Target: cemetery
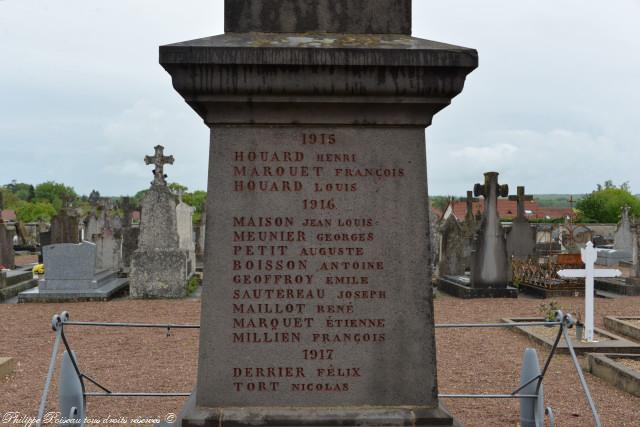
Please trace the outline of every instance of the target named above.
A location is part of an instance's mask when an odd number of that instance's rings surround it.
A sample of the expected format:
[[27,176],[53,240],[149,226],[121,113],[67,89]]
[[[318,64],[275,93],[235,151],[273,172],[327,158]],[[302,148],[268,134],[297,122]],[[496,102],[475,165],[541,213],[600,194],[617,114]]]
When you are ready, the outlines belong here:
[[[632,194],[629,180],[618,186],[589,177],[553,180],[553,193],[540,190],[549,173],[548,164],[510,155],[523,141],[497,145],[500,155],[487,154],[490,146],[462,148],[447,119],[463,129],[482,106],[483,50],[424,38],[417,30],[430,6],[408,0],[220,0],[218,29],[191,39],[179,32],[153,33],[155,76],[162,84],[153,102],[141,101],[103,129],[104,140],[95,151],[63,151],[65,164],[53,156],[26,175],[0,177],[0,425],[229,426],[522,426],[640,426],[640,196]],[[433,148],[432,134],[439,145],[449,144],[456,167],[439,165],[450,154]],[[532,132],[493,130],[490,138],[519,138]],[[163,111],[152,103],[173,102],[182,110]],[[433,180],[452,183],[446,190],[434,190]],[[192,136],[206,148],[193,155]],[[97,168],[94,157],[118,163]],[[130,46],[137,61],[149,53]],[[85,163],[92,166],[91,175],[80,173]],[[508,121],[511,105],[499,113]],[[102,96],[125,97],[124,91]]]

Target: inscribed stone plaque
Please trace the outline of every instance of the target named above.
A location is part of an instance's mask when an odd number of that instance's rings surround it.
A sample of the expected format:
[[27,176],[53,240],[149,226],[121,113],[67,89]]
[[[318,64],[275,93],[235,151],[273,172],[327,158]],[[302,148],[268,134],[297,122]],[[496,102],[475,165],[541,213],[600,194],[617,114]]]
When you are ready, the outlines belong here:
[[216,219],[207,229],[207,253],[217,255],[208,260],[203,299],[197,405],[214,407],[253,406],[320,406],[407,405],[428,406],[436,404],[435,350],[432,324],[431,291],[428,281],[428,237],[424,129],[419,127],[332,127],[320,128],[253,126],[217,126],[212,129],[210,160],[208,211]]

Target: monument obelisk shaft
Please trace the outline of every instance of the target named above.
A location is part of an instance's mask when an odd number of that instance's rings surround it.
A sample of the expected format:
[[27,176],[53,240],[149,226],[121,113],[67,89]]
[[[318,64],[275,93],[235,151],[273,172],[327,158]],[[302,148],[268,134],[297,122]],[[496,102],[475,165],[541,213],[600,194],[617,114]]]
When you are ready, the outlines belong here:
[[428,221],[424,130],[434,115],[462,90],[466,75],[478,65],[476,51],[411,37],[411,0],[238,0],[225,3],[225,34],[161,47],[160,62],[171,75],[174,87],[211,129],[206,244],[197,391],[183,417],[182,425],[419,425],[452,425],[452,417],[438,405],[433,310],[429,271]]

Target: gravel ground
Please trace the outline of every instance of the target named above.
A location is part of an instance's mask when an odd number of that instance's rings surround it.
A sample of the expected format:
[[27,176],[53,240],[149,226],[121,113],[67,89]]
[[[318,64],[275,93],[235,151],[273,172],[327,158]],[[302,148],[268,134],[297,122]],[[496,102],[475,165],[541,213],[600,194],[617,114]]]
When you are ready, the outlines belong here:
[[[0,380],[0,415],[12,410],[34,417],[44,383],[54,335],[48,327],[52,314],[67,310],[74,320],[193,323],[199,322],[200,303],[196,300],[166,301],[144,301],[119,300],[103,303],[0,305],[0,353],[17,359],[18,367],[14,376]],[[85,372],[105,385],[119,391],[191,391],[195,383],[197,359],[197,331],[173,331],[168,338],[165,331],[136,329],[94,329],[79,335],[77,327],[68,326],[67,334]],[[522,353],[526,347],[535,347],[542,358],[548,351],[514,331],[499,329],[449,329],[437,331],[438,377],[440,393],[508,393],[517,386]],[[590,414],[569,355],[559,355],[551,363],[545,383],[546,404],[553,406],[558,426],[592,426]],[[442,323],[469,322],[493,322],[508,316],[538,316],[539,300],[527,299],[461,300],[439,295],[435,303],[436,321]],[[446,406],[466,426],[516,426],[518,417],[517,401],[494,400],[442,399]],[[88,414],[93,417],[156,418],[180,410],[185,399],[89,398]],[[640,426],[640,399],[623,392],[588,373],[587,378],[605,426]],[[602,315],[640,315],[640,296],[611,300],[596,300],[597,324],[602,327]],[[570,309],[581,304],[581,298],[558,298],[560,306]],[[48,406],[55,407],[55,398],[50,398]],[[49,396],[56,396],[55,385]],[[119,425],[114,422],[100,425]]]

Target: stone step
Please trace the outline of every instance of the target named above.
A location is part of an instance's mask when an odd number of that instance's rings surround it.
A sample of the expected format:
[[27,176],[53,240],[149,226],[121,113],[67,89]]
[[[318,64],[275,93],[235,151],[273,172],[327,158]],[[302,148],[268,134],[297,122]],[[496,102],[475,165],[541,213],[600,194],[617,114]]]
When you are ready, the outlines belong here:
[[96,272],[96,273],[93,280],[98,284],[98,287],[105,283],[109,282],[117,278],[118,274],[118,272],[113,270],[103,270]]
[[595,290],[595,293],[596,297],[604,298],[609,299],[615,299],[622,298],[624,295],[619,294],[611,292],[600,290]]
[[4,288],[29,280],[33,279],[33,274],[30,268],[26,269],[23,268],[19,269],[4,271],[0,272],[0,288]]

